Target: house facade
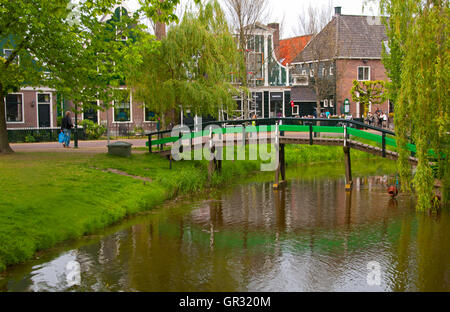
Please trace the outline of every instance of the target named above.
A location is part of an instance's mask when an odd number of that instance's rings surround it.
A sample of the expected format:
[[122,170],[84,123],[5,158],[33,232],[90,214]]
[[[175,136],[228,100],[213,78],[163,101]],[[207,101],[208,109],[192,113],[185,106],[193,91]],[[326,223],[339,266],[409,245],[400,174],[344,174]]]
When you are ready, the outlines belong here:
[[[294,60],[291,65],[292,76],[297,77],[292,92],[292,100],[299,105],[302,115],[316,115],[317,102],[320,101],[320,113],[329,112],[333,115],[340,115],[345,114],[350,115],[354,118],[362,118],[366,109],[359,103],[352,100],[351,91],[354,80],[362,81],[377,80],[387,80],[387,74],[381,60],[383,43],[387,42],[385,27],[377,17],[341,15],[341,8],[336,6],[334,17],[319,33],[312,38],[305,48]],[[374,112],[379,109],[384,112],[391,112],[393,108],[388,101],[376,106],[370,106],[368,112]]]
[[280,116],[289,117],[298,114],[298,110],[290,106],[291,94],[291,89],[293,81],[290,72],[289,61],[302,50],[310,38],[310,36],[305,36],[281,40],[279,38],[279,24],[275,23],[264,25],[257,23],[247,27],[247,51],[248,55],[247,68],[247,82],[250,93],[246,104],[243,102],[243,97],[235,97],[237,105],[237,116],[242,118],[243,112],[243,105],[248,105],[248,109],[252,117],[255,114],[258,118],[267,118]]

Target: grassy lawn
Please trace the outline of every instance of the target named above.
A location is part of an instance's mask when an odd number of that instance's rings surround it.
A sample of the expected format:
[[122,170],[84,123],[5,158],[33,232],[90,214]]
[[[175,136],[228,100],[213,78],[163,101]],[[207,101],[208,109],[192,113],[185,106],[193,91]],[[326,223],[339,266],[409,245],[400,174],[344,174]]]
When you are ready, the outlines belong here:
[[[51,247],[60,242],[94,232],[135,213],[160,206],[167,200],[181,194],[192,194],[207,188],[235,182],[240,178],[248,178],[259,170],[260,161],[224,161],[221,175],[214,176],[211,182],[207,181],[207,161],[190,161],[174,162],[172,171],[167,160],[157,155],[143,154],[135,154],[128,158],[115,157],[104,154],[62,153],[17,153],[0,157],[0,272],[8,265],[19,263],[33,257],[36,251]],[[320,146],[286,146],[286,160],[288,167],[315,162],[343,160],[342,147]],[[151,178],[150,182],[106,171],[106,169],[116,169],[137,176]],[[352,151],[352,160],[372,158],[376,157],[357,151]]]

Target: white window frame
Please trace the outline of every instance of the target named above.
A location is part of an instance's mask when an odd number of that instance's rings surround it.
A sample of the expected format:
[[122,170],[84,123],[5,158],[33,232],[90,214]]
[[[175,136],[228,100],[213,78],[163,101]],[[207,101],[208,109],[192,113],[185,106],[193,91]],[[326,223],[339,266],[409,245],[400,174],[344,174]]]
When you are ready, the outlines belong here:
[[[309,82],[309,79],[307,75],[300,75],[294,74],[293,76],[292,74],[293,82],[293,86],[308,86]],[[305,83],[303,83],[299,82],[300,78],[302,78],[302,76],[307,79],[306,80]]]
[[299,105],[293,105],[295,106],[291,107],[292,111],[292,115],[299,115]]
[[[128,121],[115,121],[115,102],[113,99],[113,104],[112,109],[113,119],[112,123],[114,124],[118,124],[123,123],[121,124],[132,123],[133,121],[133,110],[132,93],[130,90],[130,120]],[[125,89],[124,89],[122,90],[127,90]]]
[[[255,62],[256,60],[256,55],[260,55],[261,57],[261,66],[260,73],[261,77],[257,78],[254,72],[253,71],[251,75],[251,80],[258,80],[263,81],[264,79],[264,52],[257,52],[253,51],[248,54],[247,63],[246,67],[248,72],[250,65],[249,63],[250,57],[248,56],[253,55],[255,55]],[[250,75],[248,73],[246,74]]]
[[157,121],[148,121],[144,120],[146,119],[145,108],[146,110],[145,104],[145,102],[142,109],[143,109],[143,123],[151,124],[152,123],[157,123]]
[[335,100],[331,99],[329,101],[329,107],[334,107],[334,101]]
[[309,72],[310,76],[310,77],[314,77],[314,69],[312,68],[310,68],[310,74]]
[[307,72],[304,68],[302,71],[302,75],[307,75]]
[[[21,95],[22,99],[22,121],[6,121],[7,124],[23,124],[25,123],[25,119],[24,102],[24,93],[8,93],[8,95]],[[5,120],[6,118],[6,101],[6,97],[4,98],[5,108],[4,106],[5,114]]]
[[[360,81],[370,81],[371,77],[371,67],[369,66],[358,66],[357,69],[357,80]],[[360,78],[359,76],[359,72],[360,68],[366,69],[367,67],[368,69],[368,76],[367,78],[369,79],[358,79]],[[363,71],[363,77],[364,75],[364,69]]]
[[328,107],[328,99],[325,99],[323,102],[323,107],[329,108]]
[[[100,125],[100,109],[97,109],[97,124]],[[83,107],[83,112],[81,114],[81,120],[82,120],[86,119],[84,117],[84,109]],[[97,107],[101,108],[100,107],[100,100],[96,100],[95,102],[97,103]],[[94,102],[93,100],[92,102]]]
[[[53,93],[51,92],[36,92],[36,115],[36,127],[38,128],[42,128],[40,127],[39,126],[39,112],[38,107],[39,109],[39,103],[38,99],[39,94],[49,94],[50,96],[49,105],[50,103],[50,126],[52,129],[53,125],[53,104],[52,106],[53,100]],[[41,127],[44,128],[46,127]],[[45,102],[44,104],[46,104]]]
[[323,68],[322,69],[322,77],[326,77],[326,72],[327,72],[325,67]]
[[333,66],[330,66],[329,73],[330,76],[333,76],[334,75]]
[[[14,49],[3,49],[3,55],[6,60],[6,51],[11,51],[12,54],[14,51]],[[17,60],[17,65],[20,65],[20,59],[19,55],[16,56]],[[13,63],[15,62],[13,59]]]

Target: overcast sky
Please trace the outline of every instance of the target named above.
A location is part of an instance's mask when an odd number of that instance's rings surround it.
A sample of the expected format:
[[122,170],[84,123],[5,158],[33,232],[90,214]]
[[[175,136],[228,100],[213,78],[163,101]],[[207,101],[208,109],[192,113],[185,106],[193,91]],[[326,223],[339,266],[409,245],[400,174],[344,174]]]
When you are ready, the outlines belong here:
[[[311,4],[315,7],[319,8],[323,6],[327,6],[330,2],[332,7],[341,6],[342,8],[342,14],[353,15],[378,15],[378,6],[372,2],[378,2],[375,0],[267,0],[270,18],[268,22],[276,22],[280,23],[284,20],[282,37],[286,38],[298,35],[295,31],[298,27],[298,17],[301,12]],[[128,0],[128,7],[132,10],[138,7],[138,0]],[[192,0],[181,0],[183,6],[188,3],[192,3]],[[220,4],[225,0],[219,0]],[[181,12],[179,7],[177,12]]]

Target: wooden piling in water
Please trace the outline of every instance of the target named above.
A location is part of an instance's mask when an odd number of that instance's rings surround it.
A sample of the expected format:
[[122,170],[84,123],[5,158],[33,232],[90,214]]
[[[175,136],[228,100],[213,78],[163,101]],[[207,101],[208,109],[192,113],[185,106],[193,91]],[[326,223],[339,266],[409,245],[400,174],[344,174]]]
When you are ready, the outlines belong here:
[[344,158],[345,166],[346,184],[345,189],[347,190],[351,190],[352,188],[353,181],[352,181],[351,162],[350,151],[350,147],[346,146],[344,146],[343,149],[345,157]]

